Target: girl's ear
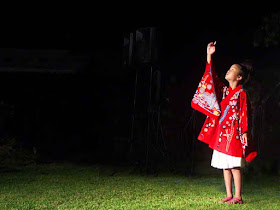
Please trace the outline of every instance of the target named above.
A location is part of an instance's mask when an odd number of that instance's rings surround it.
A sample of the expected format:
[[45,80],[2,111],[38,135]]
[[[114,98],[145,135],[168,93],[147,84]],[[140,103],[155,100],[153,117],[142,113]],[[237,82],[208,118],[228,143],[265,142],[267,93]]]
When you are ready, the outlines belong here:
[[238,75],[237,78],[238,81],[240,81],[244,78],[240,75]]

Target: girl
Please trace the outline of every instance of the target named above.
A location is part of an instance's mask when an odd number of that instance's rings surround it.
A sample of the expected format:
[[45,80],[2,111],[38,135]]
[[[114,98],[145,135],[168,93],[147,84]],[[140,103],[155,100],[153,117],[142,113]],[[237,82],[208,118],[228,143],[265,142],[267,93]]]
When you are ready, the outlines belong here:
[[[247,97],[246,92],[242,89],[241,84],[248,79],[248,71],[245,66],[238,64],[233,64],[227,72],[225,78],[229,83],[228,87],[223,84],[218,78],[212,66],[212,56],[215,51],[215,43],[212,42],[207,45],[207,60],[206,69],[193,98],[191,104],[193,108],[207,115],[207,117],[198,138],[199,140],[209,144],[209,147],[213,149],[213,153],[211,162],[211,166],[219,169],[223,169],[223,172],[227,196],[219,202],[221,203],[242,204],[243,202],[241,195],[241,166],[243,166],[244,160],[251,161],[255,158],[257,154],[255,150],[251,150],[249,154],[246,149],[248,145],[248,131],[247,108]],[[233,198],[232,189],[232,176],[234,180],[235,190],[235,195]]]

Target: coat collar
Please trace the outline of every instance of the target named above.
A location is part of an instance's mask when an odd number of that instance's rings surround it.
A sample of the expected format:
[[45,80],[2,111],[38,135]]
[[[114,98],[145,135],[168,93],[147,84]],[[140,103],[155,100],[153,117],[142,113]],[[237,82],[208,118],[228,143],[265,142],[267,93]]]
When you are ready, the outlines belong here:
[[228,104],[232,96],[241,89],[241,85],[238,85],[237,87],[232,90],[231,87],[228,87],[228,90],[229,92],[226,96],[221,102],[220,104],[222,108],[223,107],[222,109]]
[[232,89],[229,85],[228,90],[230,93],[233,89],[235,92],[237,88],[237,91],[241,89],[241,85],[239,84],[236,88]]

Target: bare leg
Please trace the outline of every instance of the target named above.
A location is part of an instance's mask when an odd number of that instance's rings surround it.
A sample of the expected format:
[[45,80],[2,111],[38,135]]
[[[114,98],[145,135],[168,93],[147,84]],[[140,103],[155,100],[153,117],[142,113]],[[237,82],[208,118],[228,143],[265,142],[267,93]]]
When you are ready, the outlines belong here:
[[239,167],[237,168],[235,168],[231,169],[233,175],[235,187],[235,197],[239,199],[240,201],[241,199],[241,183],[242,185],[241,181],[242,183],[241,175],[241,171]]
[[232,197],[232,174],[231,169],[223,169],[224,179],[226,188],[227,196],[228,197]]
[[221,203],[228,202],[230,198],[231,200],[232,196],[232,174],[231,169],[223,169],[224,179],[226,188],[227,196],[223,199],[220,201],[218,202]]

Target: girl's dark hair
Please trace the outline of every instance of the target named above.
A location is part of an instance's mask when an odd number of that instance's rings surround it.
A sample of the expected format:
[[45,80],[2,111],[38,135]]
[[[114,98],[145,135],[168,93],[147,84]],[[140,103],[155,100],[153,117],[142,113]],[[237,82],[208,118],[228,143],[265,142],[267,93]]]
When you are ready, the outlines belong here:
[[241,84],[243,85],[247,83],[250,78],[251,73],[253,72],[253,68],[252,61],[250,60],[246,60],[240,63],[239,64],[241,68],[240,69],[240,73],[239,73],[242,77]]

